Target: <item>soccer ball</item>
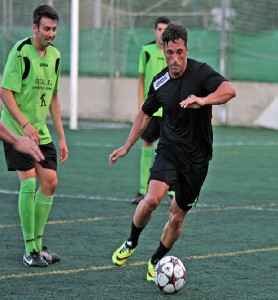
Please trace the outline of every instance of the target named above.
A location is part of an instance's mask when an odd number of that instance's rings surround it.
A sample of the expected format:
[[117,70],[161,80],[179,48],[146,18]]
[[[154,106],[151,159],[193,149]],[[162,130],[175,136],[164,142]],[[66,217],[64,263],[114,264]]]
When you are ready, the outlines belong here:
[[177,292],[184,286],[186,279],[186,270],[181,260],[176,257],[172,256],[166,256],[160,260],[156,266],[155,273],[155,282],[159,289],[163,292],[168,294],[172,294]]

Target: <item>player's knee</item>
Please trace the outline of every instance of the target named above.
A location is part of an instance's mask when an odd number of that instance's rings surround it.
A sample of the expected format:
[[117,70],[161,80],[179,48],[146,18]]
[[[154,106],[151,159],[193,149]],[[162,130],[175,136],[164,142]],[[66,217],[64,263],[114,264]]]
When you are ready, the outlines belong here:
[[56,189],[58,184],[58,180],[57,177],[53,177],[49,178],[46,182],[45,180],[41,185],[42,185],[42,189],[45,191],[47,191],[47,194],[54,194],[54,193]]
[[169,223],[169,225],[173,228],[175,229],[173,230],[180,230],[182,229],[184,217],[182,215],[178,214],[170,214]]
[[58,184],[58,180],[56,176],[55,178],[53,178],[50,182],[50,189],[54,190],[53,191],[53,193],[54,193],[56,189]]
[[152,211],[156,209],[160,203],[161,199],[155,195],[147,195],[144,200],[145,200],[145,204],[147,209],[148,210]]

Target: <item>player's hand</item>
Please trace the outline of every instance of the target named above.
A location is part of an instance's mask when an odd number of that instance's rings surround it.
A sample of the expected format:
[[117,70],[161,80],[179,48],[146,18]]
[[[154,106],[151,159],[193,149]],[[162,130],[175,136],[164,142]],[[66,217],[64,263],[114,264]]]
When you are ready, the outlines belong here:
[[16,150],[30,155],[37,161],[43,161],[45,158],[40,149],[38,145],[33,141],[30,138],[21,136],[17,136],[13,145],[13,146]]
[[28,137],[38,145],[40,144],[40,137],[36,129],[29,123],[24,127],[23,131],[25,135],[26,136]]
[[60,139],[59,144],[59,158],[60,162],[64,163],[68,158],[68,150],[67,145],[65,139]]
[[110,166],[111,166],[116,163],[117,159],[120,157],[121,157],[125,156],[128,152],[124,146],[118,149],[113,151],[109,156],[109,160]]
[[192,95],[190,95],[184,100],[180,102],[180,106],[183,108],[190,108],[197,109],[205,105],[204,99],[203,98]]

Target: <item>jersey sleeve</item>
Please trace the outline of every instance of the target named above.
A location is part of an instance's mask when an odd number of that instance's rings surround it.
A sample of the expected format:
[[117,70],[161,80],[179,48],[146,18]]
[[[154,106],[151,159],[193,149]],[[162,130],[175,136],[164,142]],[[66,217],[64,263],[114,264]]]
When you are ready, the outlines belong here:
[[18,93],[21,91],[22,83],[22,77],[24,69],[24,63],[23,58],[20,54],[16,49],[15,46],[11,51],[8,56],[7,62],[5,66],[1,87]]
[[146,99],[144,103],[143,104],[142,108],[143,112],[150,116],[151,116],[156,112],[158,111],[161,106],[161,105],[157,100],[156,96],[156,92],[153,86],[153,81],[150,86],[148,94]]
[[226,78],[219,73],[214,70],[213,68],[208,65],[204,63],[201,68],[199,73],[202,78],[201,79],[202,84],[203,82],[203,87],[207,92],[212,93],[219,87],[222,82],[228,81]]
[[59,88],[60,79],[61,67],[61,58],[59,57],[56,59],[55,70],[56,75],[57,73],[56,80],[53,91],[53,95],[54,95],[58,92]]

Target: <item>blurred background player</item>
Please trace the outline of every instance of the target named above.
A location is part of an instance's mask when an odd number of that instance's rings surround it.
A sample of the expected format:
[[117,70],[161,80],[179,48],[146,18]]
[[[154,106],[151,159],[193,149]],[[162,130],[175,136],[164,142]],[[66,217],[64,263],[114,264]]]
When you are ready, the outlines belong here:
[[[11,145],[4,142],[4,149],[7,166],[9,171],[16,171],[20,182],[20,186],[18,206],[25,247],[25,252],[23,256],[23,263],[28,266],[37,267],[45,267],[60,260],[60,256],[48,250],[42,243],[44,230],[53,201],[53,196],[57,186],[57,153],[46,123],[49,111],[59,139],[59,160],[64,163],[68,158],[68,151],[61,118],[59,99],[57,95],[60,75],[60,52],[51,44],[55,37],[59,17],[57,13],[51,6],[41,5],[33,11],[33,35],[17,42],[9,54],[3,76],[1,87],[1,98],[4,104],[1,119],[14,133],[23,136],[27,136],[39,146],[46,160],[39,162],[35,161],[29,156],[16,151]],[[36,177],[41,183],[36,193]]]
[[[160,17],[155,21],[154,28],[154,32],[156,40],[143,46],[140,53],[139,62],[139,76],[138,99],[139,109],[140,109],[148,93],[150,84],[154,76],[167,66],[162,46],[162,34],[167,26],[170,22],[169,18],[165,17]],[[143,141],[140,163],[140,188],[138,193],[132,201],[132,204],[138,204],[143,199],[147,192],[148,187],[149,171],[152,164],[154,153],[154,148],[153,143],[158,140],[160,134],[162,111],[162,107],[153,115],[151,120],[141,137]],[[168,193],[168,203],[170,204],[175,193],[172,191]]]

